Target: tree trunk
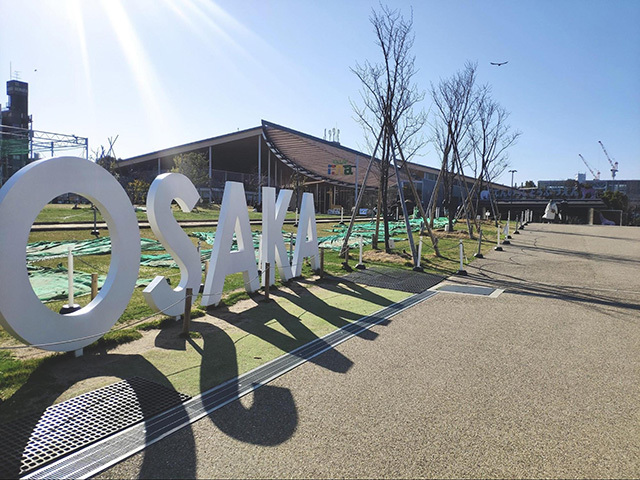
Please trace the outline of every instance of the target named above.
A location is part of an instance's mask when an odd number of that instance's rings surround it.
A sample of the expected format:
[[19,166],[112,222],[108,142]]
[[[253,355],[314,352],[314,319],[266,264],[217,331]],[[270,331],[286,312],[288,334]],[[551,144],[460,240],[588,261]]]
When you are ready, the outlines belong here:
[[433,228],[434,223],[435,212],[439,195],[440,186],[442,182],[443,172],[443,168],[441,168],[433,191],[432,192],[428,207],[430,228]]
[[[438,246],[438,240],[435,236],[432,229],[432,225],[429,225],[433,218],[432,214],[431,220],[427,218],[426,213],[422,204],[422,200],[418,196],[418,194],[409,171],[407,163],[401,148],[399,148],[399,153],[404,166],[407,170],[411,191],[415,199],[424,223],[426,227],[434,249],[434,252],[437,257],[441,257]],[[394,138],[398,141],[397,134],[393,131]],[[433,197],[433,191],[432,193],[432,199]]]
[[378,249],[378,237],[380,221],[380,218],[382,206],[381,189],[378,189],[378,193],[376,213],[375,230],[373,234],[372,241],[372,248],[376,250]]
[[474,239],[473,228],[471,224],[470,217],[473,214],[469,207],[468,201],[469,197],[469,191],[466,182],[464,178],[464,174],[461,161],[458,155],[456,150],[454,157],[457,162],[457,175],[458,181],[460,185],[461,195],[463,191],[466,191],[466,198],[462,198],[462,210],[464,213],[468,230],[468,234],[470,239]]
[[385,253],[391,253],[391,250],[389,242],[389,226],[388,203],[388,167],[385,167],[384,178],[384,184],[381,189],[382,199],[382,209],[383,219],[384,233]]

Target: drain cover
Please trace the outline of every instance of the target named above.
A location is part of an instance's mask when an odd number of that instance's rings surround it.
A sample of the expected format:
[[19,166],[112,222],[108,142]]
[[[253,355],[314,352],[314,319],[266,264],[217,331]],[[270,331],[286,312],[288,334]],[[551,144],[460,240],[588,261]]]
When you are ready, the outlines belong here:
[[403,291],[411,293],[420,293],[436,285],[445,278],[437,275],[390,267],[373,266],[363,270],[357,270],[343,277],[346,280],[365,285]]
[[443,292],[458,293],[462,294],[475,295],[494,297],[498,296],[504,290],[488,287],[469,285],[464,285],[444,284],[446,285],[441,285],[435,288],[435,290]]
[[164,411],[189,399],[190,397],[159,384],[139,377],[134,377],[79,396],[49,407],[41,414],[30,416],[0,425],[0,437],[2,441],[0,452],[0,478],[16,478],[34,469],[81,448]]

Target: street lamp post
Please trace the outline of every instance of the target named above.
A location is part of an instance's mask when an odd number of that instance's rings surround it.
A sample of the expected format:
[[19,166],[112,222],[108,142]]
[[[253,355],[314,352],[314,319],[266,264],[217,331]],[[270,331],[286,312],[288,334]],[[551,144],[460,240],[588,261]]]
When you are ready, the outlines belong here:
[[511,196],[513,195],[514,177],[514,173],[515,173],[518,171],[514,169],[513,170],[509,170],[509,171],[511,174]]

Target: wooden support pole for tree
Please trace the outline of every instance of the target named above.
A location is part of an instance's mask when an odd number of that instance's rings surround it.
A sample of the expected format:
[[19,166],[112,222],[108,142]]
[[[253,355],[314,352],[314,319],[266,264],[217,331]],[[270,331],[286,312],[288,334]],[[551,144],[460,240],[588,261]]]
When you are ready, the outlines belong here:
[[349,246],[347,245],[346,249],[344,252],[344,261],[342,265],[344,270],[350,271],[351,269],[348,263],[349,257]]
[[265,296],[264,300],[267,302],[270,300],[270,263],[266,261],[265,266],[265,272],[266,278],[264,290]]
[[97,296],[98,292],[98,274],[96,273],[92,273],[91,276],[91,300],[92,300]]
[[382,196],[381,189],[378,189],[377,205],[376,209],[375,228],[372,239],[372,249],[377,250],[378,248],[378,239],[379,241],[378,234],[379,230],[380,218],[382,206]]
[[192,288],[186,288],[185,295],[185,308],[183,318],[183,326],[181,335],[188,338],[190,330],[190,324],[192,301],[192,294],[193,296]]
[[442,177],[443,177],[444,163],[440,170],[433,190],[430,198],[429,203],[427,208],[429,213],[429,219],[430,227],[433,228],[438,197],[439,193],[439,189],[443,180]]
[[[456,161],[458,170],[457,177],[460,184],[460,188],[462,191],[466,191],[466,197],[463,201],[462,206],[466,221],[470,239],[474,238],[470,220],[473,215],[474,223],[475,221],[475,213],[473,209],[473,205],[469,201],[469,206],[467,205],[470,195],[468,187],[466,182],[464,178],[464,172],[462,162],[459,156],[456,148],[454,148],[454,160]],[[475,223],[478,228],[480,227]]]
[[[430,237],[434,251],[437,257],[441,257],[441,255],[438,246],[438,240],[435,236],[431,227],[429,223],[429,218],[427,217],[420,198],[419,197],[411,176],[410,173],[408,175],[410,187],[413,195],[419,208],[420,213],[427,228],[428,233]],[[408,164],[404,156],[402,149],[400,147],[399,152],[400,156],[403,163],[402,164],[408,172]],[[394,129],[392,132],[395,139],[398,144],[398,138]]]
[[374,161],[383,133],[383,129],[381,129],[377,139],[376,144],[370,159],[362,184],[362,186],[359,192],[354,209],[352,213],[350,221],[341,250],[341,255],[345,255],[345,252],[348,252],[348,244],[349,238],[353,228],[355,221],[356,214],[358,210],[366,189],[366,183]]
[[488,185],[490,205],[492,211],[493,217],[494,215],[495,226],[498,226],[500,218],[499,217],[499,210],[497,205],[497,201],[495,197],[495,194],[491,188],[491,184],[492,183],[487,180]]
[[[390,145],[397,183],[398,187],[398,191],[405,223],[414,266],[414,270],[419,268],[416,248],[406,206],[402,184],[399,174],[398,162],[395,154],[393,142],[391,140]],[[416,203],[420,203],[419,199],[416,197]],[[408,177],[411,177],[410,172],[408,172]]]
[[474,254],[474,257],[479,258],[484,258],[482,252],[481,254],[482,242],[482,231],[481,227],[479,231],[478,246],[477,253]]

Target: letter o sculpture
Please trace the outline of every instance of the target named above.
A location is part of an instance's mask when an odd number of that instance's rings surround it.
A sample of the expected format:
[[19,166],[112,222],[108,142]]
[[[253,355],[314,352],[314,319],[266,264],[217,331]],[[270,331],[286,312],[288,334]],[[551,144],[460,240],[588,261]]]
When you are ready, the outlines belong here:
[[[138,274],[140,258],[140,238],[137,220],[131,204],[124,190],[110,173],[95,163],[79,157],[58,157],[33,162],[14,174],[0,190],[0,324],[10,333],[25,343],[53,351],[72,351],[85,347],[99,338],[112,327],[128,305]],[[40,211],[53,199],[68,192],[84,196],[96,205],[106,221],[112,244],[112,254],[108,276],[98,295],[88,305],[73,313],[61,315],[49,309],[39,300],[30,284],[26,264],[26,247],[31,227]]]

